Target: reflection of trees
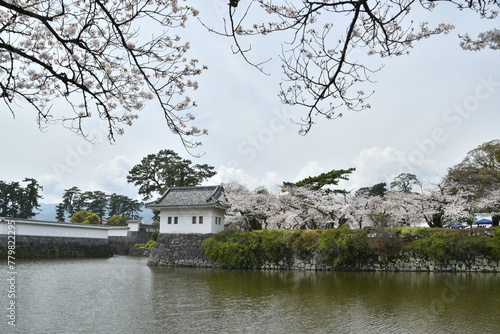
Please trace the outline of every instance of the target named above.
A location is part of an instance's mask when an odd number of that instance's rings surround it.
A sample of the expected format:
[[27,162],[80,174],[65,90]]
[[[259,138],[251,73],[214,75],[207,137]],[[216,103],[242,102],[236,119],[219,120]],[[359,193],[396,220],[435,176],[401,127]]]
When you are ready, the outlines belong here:
[[[471,307],[480,313],[498,308],[500,276],[493,274],[469,273],[387,272],[353,272],[234,270],[187,268],[155,268],[153,278],[153,288],[156,292],[157,308],[155,313],[172,315],[175,319],[168,319],[171,325],[185,321],[190,324],[196,322],[195,317],[202,323],[215,324],[220,332],[231,331],[237,328],[241,333],[260,332],[312,333],[350,332],[383,329],[388,331],[405,329],[409,331],[417,329],[424,332],[442,328],[452,320],[458,325],[470,316]],[[454,284],[465,286],[451,303],[451,289],[444,292],[448,299],[442,314],[430,313],[432,300],[440,300],[444,289]]]

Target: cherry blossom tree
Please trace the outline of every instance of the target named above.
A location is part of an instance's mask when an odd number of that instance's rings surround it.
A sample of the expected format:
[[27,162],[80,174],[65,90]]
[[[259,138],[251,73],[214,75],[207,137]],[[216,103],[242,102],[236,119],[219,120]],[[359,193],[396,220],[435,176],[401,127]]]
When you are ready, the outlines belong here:
[[466,222],[470,224],[473,222],[476,209],[473,202],[471,202],[472,192],[465,190],[457,190],[455,185],[444,181],[432,187],[423,189],[416,199],[417,203],[420,207],[422,217],[430,227],[442,227],[448,222]]
[[317,229],[336,228],[348,224],[350,228],[412,226],[420,226],[423,222],[433,229],[443,227],[448,223],[472,223],[477,212],[491,212],[494,221],[500,221],[500,193],[498,189],[484,195],[481,199],[477,199],[473,191],[460,188],[446,179],[439,184],[422,187],[419,192],[393,190],[386,192],[384,196],[370,196],[365,190],[354,193],[337,193],[309,186],[298,186],[290,183],[282,185],[278,194],[271,193],[262,187],[252,191],[237,183],[231,183],[225,186],[228,199],[232,206],[232,211],[242,213],[231,218],[232,224],[242,229]]
[[290,208],[296,212],[296,216],[297,227],[301,229],[306,229],[328,228],[337,227],[343,224],[347,221],[343,212],[343,205],[341,197],[331,192],[324,189],[317,189],[310,186],[298,186],[286,184],[282,186],[280,200],[285,208]]
[[269,223],[268,227],[271,229],[299,229],[303,220],[300,216],[300,212],[292,208],[286,207],[282,207],[276,214],[268,218],[268,223]]
[[367,208],[367,216],[369,220],[371,226],[379,228],[380,227],[388,227],[391,223],[391,211],[387,204],[385,197],[375,196],[371,196],[367,198],[366,206]]
[[231,206],[230,211],[234,214],[229,223],[245,230],[257,230],[270,228],[270,224],[275,223],[275,220],[268,220],[272,217],[276,216],[279,211],[279,202],[276,196],[263,187],[258,188],[252,192],[246,187],[236,182],[232,182],[225,185],[225,191],[228,201]]
[[349,223],[351,227],[358,228],[360,229],[364,227],[371,226],[371,222],[369,217],[370,211],[369,201],[371,196],[368,195],[364,192],[360,192],[353,196],[347,196],[344,211]]
[[[455,27],[444,23],[431,28],[427,22],[415,22],[411,14],[415,6],[422,6],[430,11],[440,3],[454,4],[461,10],[471,10],[477,12],[481,18],[496,18],[499,3],[495,0],[434,0],[428,1],[402,0],[380,1],[371,2],[366,0],[235,0],[228,3],[229,9],[224,29],[218,33],[233,39],[236,52],[252,65],[265,73],[265,62],[253,61],[251,53],[252,48],[245,38],[251,41],[251,36],[260,36],[278,33],[283,37],[280,59],[285,78],[281,84],[279,94],[283,103],[293,106],[300,106],[306,110],[302,122],[301,134],[306,134],[314,123],[314,118],[319,115],[332,119],[342,116],[342,110],[363,110],[371,107],[367,100],[372,93],[365,93],[361,88],[362,83],[371,81],[372,74],[380,70],[381,66],[372,66],[363,56],[367,54],[383,57],[406,55],[415,42],[439,34],[446,34]],[[498,32],[494,30],[479,36],[479,41],[475,42],[468,36],[463,36],[463,48],[478,49],[488,45],[494,49],[498,44]],[[262,19],[263,13],[268,14],[268,18]]]
[[[96,116],[106,122],[109,140],[113,140],[116,134],[123,134],[123,125],[130,125],[148,100],[153,100],[163,112],[168,128],[180,137],[185,147],[192,148],[200,144],[192,138],[205,132],[187,124],[195,118],[188,110],[197,104],[186,95],[188,90],[196,89],[198,85],[194,78],[205,68],[199,65],[197,60],[187,58],[188,44],[168,30],[184,27],[189,16],[197,16],[198,11],[184,4],[185,0],[154,0],[150,1],[126,0],[63,1],[59,0],[0,0],[0,96],[13,115],[29,104],[36,112],[39,125],[43,127],[59,121],[79,134],[88,135],[83,122],[92,116]],[[65,106],[53,107],[54,100],[65,102]]]
[[404,191],[391,191],[387,193],[385,198],[388,204],[387,205],[390,209],[391,217],[395,224],[401,226],[413,226],[418,225],[424,221],[421,210],[421,206],[422,194]]

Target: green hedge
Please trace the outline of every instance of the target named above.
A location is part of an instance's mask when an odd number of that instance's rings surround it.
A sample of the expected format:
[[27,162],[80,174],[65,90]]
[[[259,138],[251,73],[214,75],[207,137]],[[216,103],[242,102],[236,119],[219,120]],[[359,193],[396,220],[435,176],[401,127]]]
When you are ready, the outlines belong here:
[[372,230],[353,230],[341,227],[336,229],[295,231],[283,230],[243,231],[227,230],[210,237],[203,242],[203,248],[207,258],[222,265],[237,268],[259,268],[265,263],[285,265],[291,265],[294,258],[308,258],[315,254],[320,255],[325,264],[332,265],[341,268],[352,268],[358,265],[368,263],[377,258],[381,260],[398,258],[402,252],[409,252],[428,259],[438,261],[456,260],[463,261],[471,260],[478,256],[488,256],[496,260],[500,260],[500,229],[493,230],[492,236],[483,236],[473,235],[471,230],[460,230],[417,228],[410,227]]

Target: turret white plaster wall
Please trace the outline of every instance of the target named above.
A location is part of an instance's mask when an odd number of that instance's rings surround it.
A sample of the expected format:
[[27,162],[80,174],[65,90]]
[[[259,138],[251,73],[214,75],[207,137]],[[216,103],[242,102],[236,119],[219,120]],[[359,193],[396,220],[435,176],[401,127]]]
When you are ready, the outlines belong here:
[[[160,233],[198,233],[205,234],[210,233],[214,234],[224,230],[224,216],[225,210],[214,208],[178,208],[176,209],[164,209],[160,211]],[[203,216],[203,223],[199,224],[199,217]],[[193,217],[196,217],[196,223],[193,225]],[[177,217],[177,224],[175,224],[175,217]],[[169,216],[171,222],[169,225]]]

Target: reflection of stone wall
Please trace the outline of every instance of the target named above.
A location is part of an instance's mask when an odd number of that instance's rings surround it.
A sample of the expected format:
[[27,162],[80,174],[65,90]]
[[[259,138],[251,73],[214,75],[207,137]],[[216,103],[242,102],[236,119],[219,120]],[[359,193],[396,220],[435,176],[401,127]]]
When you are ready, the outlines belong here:
[[[86,238],[64,237],[42,236],[34,236],[16,235],[15,242],[15,258],[53,258],[76,257],[112,257],[112,251],[107,239]],[[8,244],[6,235],[0,236],[0,258],[7,259]]]
[[[210,261],[204,256],[202,246],[203,241],[212,235],[210,234],[160,234],[157,239],[156,245],[152,250],[149,258],[147,264],[154,266],[179,266],[202,267],[222,267]],[[379,260],[366,265],[362,265],[351,268],[343,268],[340,270],[374,271],[432,271],[439,272],[443,271],[450,272],[500,272],[500,261],[496,261],[483,257],[479,257],[467,262],[461,262],[453,260],[442,263],[431,261],[416,257],[410,254],[403,254],[401,258],[389,260]],[[264,264],[261,269],[294,270],[339,270],[329,265],[323,263],[324,258],[321,254],[317,253],[308,257],[299,259],[295,258],[292,266],[271,264]]]

